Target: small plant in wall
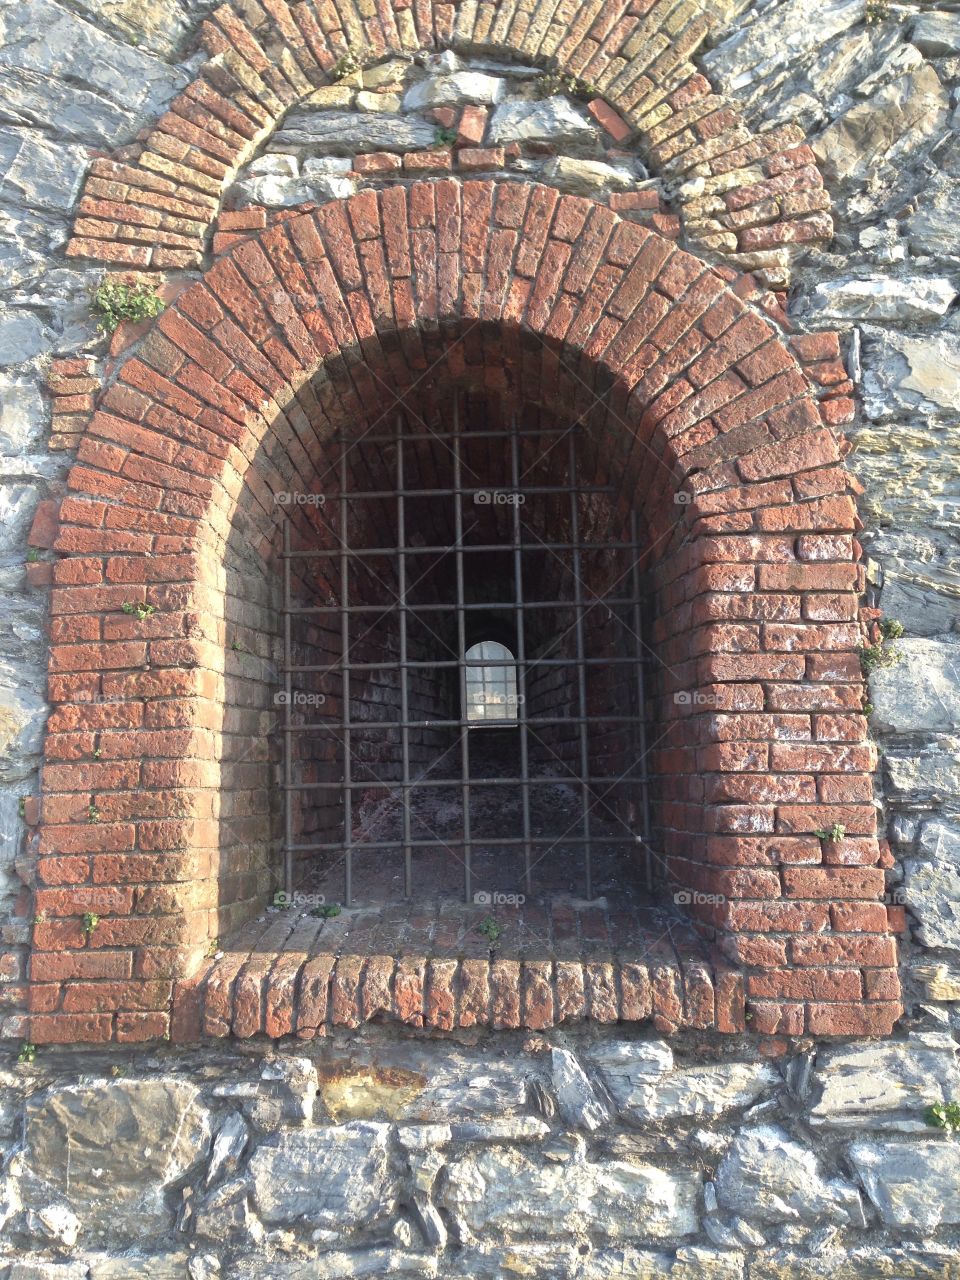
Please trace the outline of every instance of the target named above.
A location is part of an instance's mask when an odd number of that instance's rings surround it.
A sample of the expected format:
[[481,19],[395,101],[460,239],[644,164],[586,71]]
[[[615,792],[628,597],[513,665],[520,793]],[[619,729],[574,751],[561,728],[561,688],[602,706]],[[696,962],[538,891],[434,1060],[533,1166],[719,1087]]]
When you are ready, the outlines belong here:
[[865,20],[868,25],[877,25],[887,20],[890,16],[890,7],[889,0],[866,0],[865,9]]
[[21,1064],[30,1064],[34,1062],[37,1054],[37,1046],[28,1041],[24,1041],[21,1046],[18,1055],[17,1061]]
[[20,796],[18,800],[18,814],[20,818],[25,818],[26,814],[27,796]]
[[331,72],[332,79],[339,82],[363,70],[363,62],[361,57],[356,51],[348,50],[335,64]]
[[487,915],[477,926],[477,932],[487,938],[489,942],[495,943],[503,933],[503,929],[493,917]]
[[26,558],[26,562],[31,564],[40,562],[41,558],[40,550],[35,547],[30,547],[27,552]]
[[592,99],[598,96],[599,90],[593,85],[572,74],[560,72],[551,72],[538,78],[535,87],[536,95],[540,98],[546,98],[561,95],[566,95],[581,99]]
[[331,903],[322,905],[312,909],[308,914],[313,917],[318,918],[329,919],[334,918],[340,915],[342,910],[340,905],[335,903]]
[[960,1103],[956,1102],[932,1104],[926,1111],[925,1118],[928,1125],[940,1128],[952,1136],[960,1132]]
[[88,912],[83,914],[83,921],[82,928],[85,935],[90,938],[100,923],[100,916],[92,912]]
[[155,606],[145,602],[124,602],[121,606],[122,612],[128,615],[136,616],[141,621],[153,615],[156,611]]
[[437,147],[450,147],[457,141],[458,135],[456,130],[440,126],[435,131],[434,137]]
[[885,619],[878,624],[875,641],[870,645],[862,647],[860,651],[861,667],[865,676],[879,669],[888,669],[898,664],[903,656],[902,652],[889,644],[889,642],[900,638],[906,633],[903,624],[895,619]]
[[846,829],[844,825],[837,823],[830,828],[824,828],[815,830],[814,835],[821,840],[841,841],[846,835]]
[[88,823],[95,824],[99,822],[102,815],[96,804],[90,804],[88,808],[87,817]]
[[106,334],[112,334],[123,320],[138,322],[157,316],[163,309],[164,304],[151,284],[107,276],[103,280],[94,294],[94,307],[100,313],[99,329]]

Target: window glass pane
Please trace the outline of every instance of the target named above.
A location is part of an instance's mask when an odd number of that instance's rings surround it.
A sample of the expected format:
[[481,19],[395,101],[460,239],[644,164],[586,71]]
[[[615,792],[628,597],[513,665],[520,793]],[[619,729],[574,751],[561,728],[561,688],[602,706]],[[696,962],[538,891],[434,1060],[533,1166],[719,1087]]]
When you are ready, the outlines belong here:
[[504,664],[513,662],[513,655],[507,647],[495,641],[484,641],[470,647],[465,655],[467,663],[466,680],[467,705],[466,718],[470,721],[486,722],[507,720],[514,721],[517,717],[517,690],[516,667]]

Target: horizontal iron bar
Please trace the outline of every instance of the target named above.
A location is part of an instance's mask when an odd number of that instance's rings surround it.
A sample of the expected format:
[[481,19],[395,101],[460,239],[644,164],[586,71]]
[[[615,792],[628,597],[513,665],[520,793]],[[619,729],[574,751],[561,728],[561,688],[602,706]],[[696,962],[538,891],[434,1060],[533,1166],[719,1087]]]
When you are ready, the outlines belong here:
[[544,437],[555,436],[562,438],[572,433],[578,435],[582,434],[582,426],[576,425],[568,428],[550,428],[512,432],[496,430],[457,432],[436,432],[432,431],[376,436],[362,436],[358,438],[332,437],[330,443],[352,446],[360,444],[396,444],[398,439],[404,443],[424,441],[451,441],[458,440],[461,444],[465,441],[483,439],[498,439],[507,442],[513,437],[520,439],[539,439]]
[[[414,780],[409,782],[396,782],[375,778],[364,781],[319,782],[282,784],[281,790],[299,792],[317,790],[341,789],[402,791],[403,790],[459,787],[463,786],[463,779]],[[490,786],[549,785],[561,784],[613,785],[635,781],[628,773],[615,777],[582,777],[578,772],[561,776],[537,777],[524,778],[520,776],[492,779],[470,778],[468,782],[469,787]]]
[[[578,605],[573,601],[526,601],[521,605],[505,602],[492,602],[464,604],[457,607],[472,611],[508,611],[521,613],[547,608],[555,610],[578,609],[585,612],[600,605],[609,608],[631,606],[645,602],[632,599],[607,599],[599,597]],[[289,612],[293,614],[306,615],[320,613],[352,614],[365,613],[382,614],[401,611],[409,613],[440,612],[448,613],[452,611],[450,604],[405,604],[390,602],[380,605],[338,605],[293,607]]]
[[[342,494],[338,491],[330,495],[331,503],[343,497],[348,501],[357,499],[394,501],[399,498],[439,497],[468,496],[479,493],[502,492],[506,493],[521,492],[525,497],[529,495],[584,494],[611,494],[615,491],[613,485],[599,486],[587,486],[567,485],[545,486],[525,485],[518,491],[513,490],[508,482],[500,484],[472,485],[459,489],[446,487],[419,489],[396,489],[373,491],[358,491],[348,490]],[[481,504],[475,505],[509,505],[505,504]]]
[[[333,663],[297,666],[281,668],[281,672],[330,672],[335,665],[337,669],[348,669],[352,672],[361,671],[395,670],[407,668],[428,669],[487,666],[527,668],[532,667],[580,665],[577,657],[561,658],[541,658],[529,657],[523,660],[497,658],[494,662],[467,660],[414,660],[373,663],[341,663],[338,658]],[[582,661],[585,666],[635,665],[639,662],[650,661],[645,657],[613,657],[609,658],[586,658]]]
[[[519,728],[520,720],[516,717],[505,717],[500,721],[465,717],[460,719],[437,720],[355,721],[311,722],[299,725],[282,726],[282,732],[294,733],[320,729],[329,730],[352,730],[405,728],[409,729],[456,728]],[[640,720],[639,716],[613,715],[524,718],[522,722],[525,726],[574,725],[585,723],[589,725],[636,724]]]
[[[622,845],[632,843],[642,843],[641,838],[628,832],[618,837],[607,837],[591,836],[589,840],[581,836],[547,837],[530,836],[530,844],[537,846],[552,847],[607,844],[612,845]],[[488,838],[481,836],[474,836],[468,841],[457,839],[446,841],[439,839],[411,841],[411,848],[462,848],[468,845],[484,847],[510,847],[523,846],[528,842],[523,838]],[[361,841],[349,843],[315,843],[289,846],[289,852],[328,851],[366,850],[403,849],[402,841],[371,842]]]
[[[535,543],[505,544],[463,544],[459,547],[452,546],[350,548],[348,553],[351,558],[406,556],[430,554],[447,554],[458,550],[464,553],[494,553],[513,554],[516,549],[522,552],[551,551],[570,551],[576,549],[583,551],[620,550],[645,550],[641,544],[630,542],[570,543],[539,541]],[[280,553],[280,559],[306,559],[338,557],[342,552],[341,547],[313,550],[284,552]]]

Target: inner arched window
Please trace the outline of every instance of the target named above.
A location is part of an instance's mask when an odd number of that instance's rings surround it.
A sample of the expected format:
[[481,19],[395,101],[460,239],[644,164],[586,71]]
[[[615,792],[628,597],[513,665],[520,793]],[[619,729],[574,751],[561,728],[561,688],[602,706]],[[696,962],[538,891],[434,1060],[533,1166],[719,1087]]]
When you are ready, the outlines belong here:
[[469,722],[479,724],[517,720],[518,710],[517,677],[514,655],[506,646],[496,641],[486,640],[473,645],[465,652],[466,718]]

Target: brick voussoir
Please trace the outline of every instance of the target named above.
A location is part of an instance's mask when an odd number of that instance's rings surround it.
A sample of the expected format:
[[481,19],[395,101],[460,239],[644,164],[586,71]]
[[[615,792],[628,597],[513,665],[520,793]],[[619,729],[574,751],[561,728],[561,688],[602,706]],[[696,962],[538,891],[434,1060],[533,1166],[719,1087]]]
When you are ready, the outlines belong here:
[[[409,977],[417,975],[425,987],[423,1020],[438,1031],[461,1027],[520,1027],[542,1031],[575,1019],[601,1022],[658,1020],[659,1024],[703,1030],[723,1029],[718,1023],[743,1021],[744,981],[725,967],[716,973],[702,961],[682,969],[677,962],[648,965],[632,960],[578,963],[495,960],[427,960],[426,972],[404,957],[280,953],[229,954],[203,966],[197,977],[176,983],[172,1008],[173,1026],[186,1028],[192,1038],[229,1033],[278,1039],[294,1033],[304,1039],[324,1034],[335,1026],[355,1027],[372,1018],[418,1024],[419,1016],[410,1003]],[[156,997],[169,992],[170,983],[125,983],[86,981],[82,1000],[115,1002],[115,1008],[169,1007]],[[123,960],[123,952],[103,953],[110,977]],[[80,956],[73,965],[58,964],[57,972],[77,969],[85,963]],[[129,997],[141,1003],[125,1005],[122,993],[129,987]]]

